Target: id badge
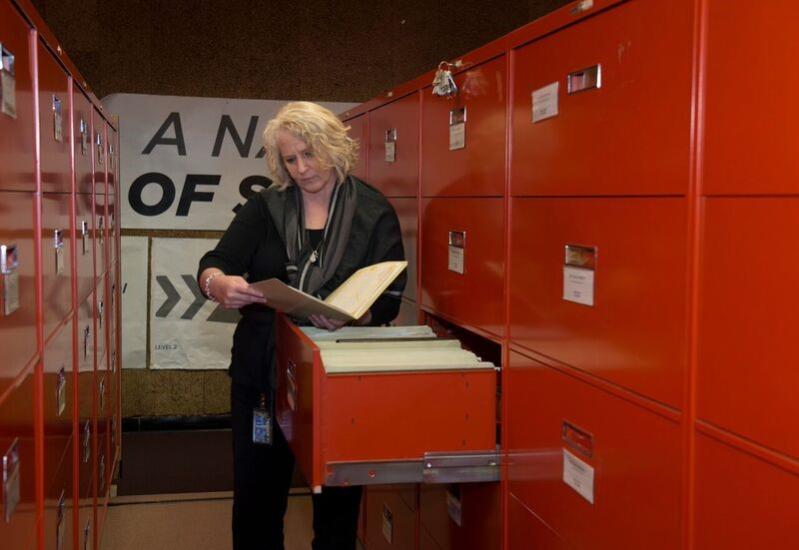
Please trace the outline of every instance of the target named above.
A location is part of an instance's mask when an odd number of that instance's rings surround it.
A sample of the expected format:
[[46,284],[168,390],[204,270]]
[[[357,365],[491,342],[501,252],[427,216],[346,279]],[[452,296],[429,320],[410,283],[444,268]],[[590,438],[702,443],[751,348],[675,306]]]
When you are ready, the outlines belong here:
[[253,411],[253,433],[252,431],[253,444],[272,445],[273,440],[272,425],[272,420],[270,412],[263,406],[258,406]]

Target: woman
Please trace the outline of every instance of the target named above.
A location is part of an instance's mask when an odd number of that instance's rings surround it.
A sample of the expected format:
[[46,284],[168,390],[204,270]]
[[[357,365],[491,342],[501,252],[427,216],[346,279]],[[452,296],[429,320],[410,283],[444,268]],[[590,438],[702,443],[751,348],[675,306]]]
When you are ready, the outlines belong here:
[[[357,159],[357,143],[347,136],[347,128],[327,109],[309,102],[288,103],[267,126],[264,135],[267,162],[275,184],[246,201],[214,250],[207,253],[200,261],[198,281],[206,296],[228,308],[239,308],[243,316],[234,334],[230,371],[234,460],[233,549],[283,549],[283,520],[295,460],[277,424],[272,446],[253,443],[253,409],[269,404],[275,388],[274,312],[260,293],[249,286],[251,282],[277,277],[308,293],[324,298],[359,268],[383,261],[404,259],[399,222],[393,208],[377,190],[348,174]],[[313,498],[314,550],[355,548],[361,488],[327,488]],[[405,279],[402,274],[356,324],[379,325],[391,321],[398,312]],[[318,315],[310,319],[315,326],[334,331],[344,323]]]

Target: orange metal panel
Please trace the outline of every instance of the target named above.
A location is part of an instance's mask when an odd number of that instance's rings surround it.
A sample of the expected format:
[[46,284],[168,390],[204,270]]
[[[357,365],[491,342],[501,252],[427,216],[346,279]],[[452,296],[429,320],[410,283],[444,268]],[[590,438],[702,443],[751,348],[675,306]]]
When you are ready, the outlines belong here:
[[44,548],[67,550],[73,548],[74,518],[72,454],[68,454],[62,462],[58,471],[45,493],[44,510]]
[[98,278],[107,271],[109,263],[108,222],[107,201],[107,147],[106,124],[97,111],[93,111],[93,145],[92,149],[93,159],[93,182],[94,186],[93,201],[93,211],[95,231],[95,274]]
[[[0,111],[0,191],[14,190],[31,192],[36,190],[35,166],[34,162],[35,140],[34,132],[36,124],[29,44],[30,27],[19,15],[10,2],[0,2],[0,30],[4,61],[7,55],[13,56],[14,73],[12,85],[8,87],[14,89],[13,100],[6,96],[5,103],[14,103],[15,107]],[[11,81],[4,74],[4,80]]]
[[799,199],[793,197],[711,198],[704,202],[704,225],[700,279],[698,361],[696,379],[697,417],[778,451],[799,459],[799,403],[794,392],[799,385],[799,374],[791,359],[794,355],[795,311],[799,303],[791,283],[799,274],[799,265],[791,254],[799,224]]
[[76,194],[76,215],[75,224],[76,228],[75,241],[77,262],[76,267],[76,273],[78,289],[77,302],[85,301],[95,286],[94,267],[95,235],[92,199],[92,194]]
[[697,434],[696,476],[696,524],[694,546],[697,550],[711,549],[740,550],[755,548],[784,548],[792,546],[796,536],[796,527],[799,523],[799,507],[795,506],[799,492],[799,465],[795,465],[791,472],[757,458],[741,449],[735,448],[703,434]]
[[488,550],[502,548],[502,525],[500,484],[496,483],[477,483],[446,486],[436,485],[422,485],[420,492],[420,521],[422,530],[426,531],[442,550]]
[[383,194],[390,197],[414,197],[418,196],[419,144],[419,93],[415,93],[369,112],[369,183],[380,189]]
[[[686,206],[681,198],[514,199],[512,205],[510,301],[510,334],[512,342],[676,408],[681,408],[685,356],[686,276]],[[565,248],[568,244],[594,248],[594,306],[564,300]]]
[[[705,138],[703,142],[704,160],[703,188],[706,194],[796,194],[799,190],[799,159],[795,153],[799,138],[794,122],[799,114],[795,91],[799,83],[799,76],[787,67],[792,67],[799,51],[799,44],[796,40],[795,23],[799,14],[799,5],[791,2],[725,2],[721,0],[707,0],[705,97],[703,105]],[[742,116],[741,106],[749,104],[756,106],[755,111]]]
[[[499,198],[436,198],[422,200],[421,243],[421,303],[423,307],[467,328],[482,330],[496,336],[504,335],[504,273],[505,267],[504,240],[504,200]],[[465,235],[465,246],[461,248],[463,261],[463,273],[451,269],[449,238],[452,233]]]
[[106,276],[102,275],[99,279],[94,294],[96,299],[94,312],[95,330],[96,339],[95,337],[96,360],[97,370],[105,370],[105,366],[108,335],[108,325],[107,321],[109,313],[108,308],[106,282]]
[[[693,1],[651,0],[625,2],[605,12],[518,49],[514,66],[511,190],[513,195],[603,195],[682,194],[687,192],[691,115]],[[559,86],[557,116],[533,123],[532,93],[556,82]],[[570,94],[568,82],[572,81],[574,91],[580,87],[580,73],[597,65],[601,66],[601,87]]]
[[[506,393],[508,417],[503,427],[507,435],[509,490],[571,546],[578,548],[607,549],[628,548],[671,549],[680,547],[682,524],[682,458],[683,438],[680,424],[517,353],[510,352]],[[593,484],[585,477],[578,481],[584,488],[593,487],[593,503],[563,481],[567,456],[566,452],[580,460],[579,467],[586,474],[593,469]]]
[[355,176],[363,180],[367,179],[368,136],[368,115],[364,114],[345,121],[345,124],[350,127],[349,135],[358,142],[359,146],[357,162],[351,173]]
[[93,321],[94,307],[94,296],[92,292],[87,299],[81,303],[78,309],[77,352],[77,401],[78,431],[75,435],[75,443],[78,447],[78,478],[75,483],[78,493],[79,520],[78,529],[79,547],[83,549],[86,525],[89,525],[88,538],[90,545],[86,548],[91,548],[93,519],[94,487],[93,472],[94,442],[95,436],[93,423],[94,391],[95,386],[94,375],[94,325]]
[[72,139],[70,123],[71,117],[69,101],[70,85],[67,74],[40,40],[38,50],[39,102],[41,186],[42,192],[72,193],[72,178],[70,162],[70,140]]
[[400,495],[400,486],[392,485],[390,486],[372,486],[367,488],[367,514],[368,520],[366,534],[366,545],[369,550],[414,550],[416,546],[416,514],[414,510],[408,507]]
[[75,170],[76,192],[91,195],[93,187],[92,107],[89,101],[77,85],[73,83],[73,123],[72,134],[75,144]]
[[116,132],[109,124],[106,129],[108,138],[107,147],[108,170],[107,175],[107,234],[109,257],[109,264],[113,264],[116,259],[118,254],[117,247],[118,245],[116,231],[116,227],[118,218],[117,211],[117,197],[119,192],[118,185],[118,141]]
[[485,451],[495,449],[495,423],[496,375],[493,370],[345,375],[326,376],[316,346],[297,328],[282,316],[277,320],[278,378],[277,418],[295,455],[299,468],[312,486],[325,485],[328,464],[339,462],[364,462],[406,460],[421,460],[427,452]]
[[42,269],[44,332],[45,340],[49,337],[59,324],[71,314],[72,308],[72,254],[71,249],[73,245],[72,234],[72,198],[70,194],[56,193],[44,193],[42,197]]
[[[506,101],[507,86],[506,80],[506,55],[469,68],[453,76],[460,92],[452,99],[433,95],[430,87],[422,89],[422,196],[503,196],[505,188]],[[465,134],[464,143],[451,139],[451,132],[462,129]],[[460,110],[464,110],[465,118],[464,127],[458,126],[461,114]]]
[[36,517],[36,467],[34,455],[34,368],[31,364],[14,382],[4,399],[0,399],[0,471],[3,467],[3,462],[7,463],[8,492],[2,487],[2,472],[0,472],[0,502],[17,501],[15,506],[0,504],[0,540],[3,544],[3,548],[26,548],[35,539]]
[[536,550],[564,550],[568,548],[564,542],[523,504],[515,496],[510,495],[508,499],[509,533],[509,550],[528,550],[532,548]]
[[71,449],[67,447],[72,438],[74,406],[73,377],[73,351],[72,340],[73,334],[72,319],[59,328],[45,347],[43,361],[43,381],[44,443],[45,471],[45,486],[55,482],[55,476],[60,470],[60,466],[63,461],[72,459]]
[[405,258],[408,262],[408,266],[406,271],[407,281],[403,296],[408,299],[413,301],[417,300],[417,268],[418,232],[418,200],[415,198],[388,198],[396,212],[401,226],[402,236]]
[[[18,288],[18,292],[9,291],[9,305],[14,302],[13,296],[18,294],[18,308],[9,307],[8,312],[4,311],[6,300],[0,305],[0,346],[3,350],[3,361],[0,361],[0,396],[5,391],[8,385],[33,358],[37,350],[36,329],[36,301],[34,237],[34,202],[32,193],[16,192],[1,192],[0,197],[0,244],[11,248],[15,247],[16,253],[8,252],[9,275],[2,276],[4,288]],[[19,265],[13,270],[14,258]],[[4,174],[7,166],[2,166]]]

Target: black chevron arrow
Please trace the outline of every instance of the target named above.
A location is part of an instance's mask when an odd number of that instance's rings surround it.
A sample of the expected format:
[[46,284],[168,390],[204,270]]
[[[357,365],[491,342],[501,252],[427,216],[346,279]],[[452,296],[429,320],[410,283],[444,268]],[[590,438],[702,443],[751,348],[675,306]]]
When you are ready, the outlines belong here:
[[194,317],[204,304],[206,299],[200,291],[198,284],[194,277],[192,275],[184,274],[181,276],[185,284],[191,291],[194,297],[194,301],[181,317],[183,319],[193,319]]
[[237,309],[226,309],[221,306],[217,306],[207,319],[207,321],[212,322],[233,323],[237,323],[241,316]]
[[159,308],[156,312],[156,317],[167,317],[170,312],[180,300],[180,295],[166,276],[159,275],[155,278],[167,297],[163,304]]

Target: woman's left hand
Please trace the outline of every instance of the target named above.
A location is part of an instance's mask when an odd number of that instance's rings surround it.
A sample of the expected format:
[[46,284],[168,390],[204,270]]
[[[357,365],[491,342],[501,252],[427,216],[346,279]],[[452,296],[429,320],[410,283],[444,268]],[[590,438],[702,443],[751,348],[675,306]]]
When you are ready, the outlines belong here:
[[[309,316],[309,319],[314,326],[318,328],[322,328],[331,331],[337,330],[348,323],[343,320],[332,319],[320,314],[314,314]],[[361,326],[369,324],[371,320],[371,312],[367,311],[361,318],[353,322],[353,325]]]

